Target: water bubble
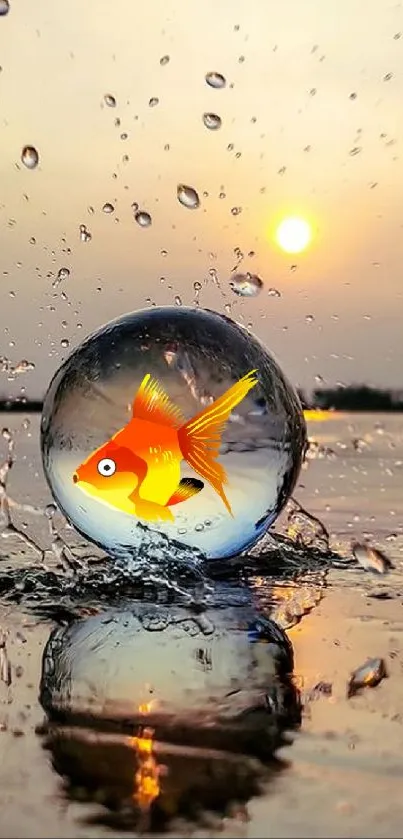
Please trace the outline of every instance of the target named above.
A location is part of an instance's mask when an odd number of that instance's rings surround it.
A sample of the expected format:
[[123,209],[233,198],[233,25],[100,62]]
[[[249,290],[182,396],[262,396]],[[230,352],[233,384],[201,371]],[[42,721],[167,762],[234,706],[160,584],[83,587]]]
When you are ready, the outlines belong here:
[[180,296],[178,295],[176,295],[175,298],[175,305],[178,306],[182,306],[182,300]]
[[231,208],[231,213],[234,217],[235,216],[239,215],[242,211],[242,207],[240,206],[235,206]]
[[310,314],[309,314],[305,316],[305,321],[308,323],[312,323],[316,320],[315,319],[314,315]]
[[273,287],[269,288],[267,293],[269,297],[281,298],[281,292],[277,289]]
[[114,207],[112,203],[108,202],[107,202],[103,205],[102,210],[105,214],[110,214],[114,212]]
[[199,196],[197,192],[193,187],[183,184],[179,184],[177,187],[177,197],[180,203],[185,207],[191,209],[197,209],[200,205],[200,201]]
[[203,122],[206,128],[210,130],[216,130],[220,128],[222,124],[221,116],[211,112],[207,112],[203,114]]
[[161,66],[165,66],[169,63],[170,59],[170,57],[169,55],[165,55],[160,58],[160,62],[159,62]]
[[68,348],[69,346],[69,340],[65,338],[60,341],[61,348]]
[[23,147],[21,155],[21,160],[25,167],[29,169],[35,169],[39,162],[39,156],[38,152],[35,147],[28,145]]
[[223,89],[226,85],[226,81],[225,77],[220,72],[213,71],[206,74],[205,79],[206,83],[211,87],[217,89]]
[[154,107],[158,105],[159,103],[159,99],[156,97],[151,97],[148,104],[149,104],[149,107]]
[[263,282],[258,275],[247,272],[248,273],[240,273],[233,275],[230,281],[230,286],[237,295],[245,297],[253,297],[259,294],[263,287]]
[[[258,339],[228,318],[216,313],[184,306],[152,308],[130,314],[106,325],[76,348],[53,378],[44,401],[41,425],[41,447],[45,473],[56,502],[70,522],[82,533],[114,556],[176,557],[178,543],[193,551],[201,551],[209,558],[233,556],[259,539],[282,510],[298,476],[305,444],[305,426],[298,400],[278,365]],[[203,412],[247,374],[256,369],[258,383],[235,403],[222,427],[203,428],[202,436],[221,437],[222,447],[218,468],[213,454],[207,455],[213,465],[203,468],[203,448],[193,449],[192,427],[179,432],[193,417]],[[120,493],[112,498],[105,491],[105,481],[119,475],[119,451],[116,433],[131,423],[133,399],[146,375],[151,375],[172,401],[172,410],[163,395],[136,402],[136,416],[154,416],[156,439],[140,450],[135,438],[127,438],[124,448],[131,464],[125,483],[107,485]],[[149,469],[156,471],[164,461],[160,456],[168,438],[179,441],[174,471],[158,482],[158,491],[144,485],[141,496],[135,493]],[[97,452],[86,474],[87,483],[80,486],[83,473],[80,465],[114,436],[103,459]],[[167,504],[183,478],[192,492],[182,503]],[[225,488],[233,517],[210,481],[222,480],[224,469],[228,479]],[[195,525],[206,518],[214,522],[214,527],[195,532]],[[116,470],[106,479],[112,460]]]
[[0,16],[6,16],[8,13],[10,8],[9,1],[10,0],[0,0]]
[[87,228],[85,224],[80,224],[79,229],[80,241],[86,243],[92,240],[92,235],[90,232]]
[[106,106],[111,108],[115,108],[117,103],[115,97],[111,94],[105,94],[104,97],[104,102]]
[[57,275],[52,284],[52,287],[57,287],[60,283],[69,279],[70,275],[70,270],[65,267],[61,267],[58,272]]
[[389,72],[388,73],[384,75],[383,80],[384,81],[386,82],[391,80],[393,77],[393,73]]
[[152,223],[152,219],[150,214],[146,211],[137,211],[134,216],[135,220],[139,226],[146,228],[146,227],[150,227]]

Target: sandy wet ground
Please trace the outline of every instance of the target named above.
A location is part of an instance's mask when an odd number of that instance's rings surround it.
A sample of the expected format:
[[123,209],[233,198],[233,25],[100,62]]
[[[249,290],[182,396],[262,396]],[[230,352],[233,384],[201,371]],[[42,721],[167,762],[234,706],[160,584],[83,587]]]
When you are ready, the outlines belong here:
[[[268,783],[266,794],[248,803],[249,822],[240,824],[230,821],[225,829],[225,835],[278,837],[403,836],[403,802],[401,796],[403,769],[403,723],[402,639],[403,619],[401,600],[372,599],[367,593],[375,590],[365,573],[354,575],[354,587],[347,587],[345,573],[331,572],[331,585],[320,605],[290,632],[296,655],[296,673],[305,694],[321,680],[332,683],[332,697],[321,695],[306,706],[301,733],[280,754],[289,764]],[[96,836],[105,830],[81,822],[91,811],[90,805],[67,802],[62,793],[61,781],[51,768],[48,753],[44,752],[34,728],[44,717],[37,700],[38,675],[42,649],[49,631],[46,625],[8,614],[6,623],[25,637],[26,642],[10,632],[9,656],[18,675],[10,687],[1,686],[0,837],[42,837]],[[389,675],[380,685],[350,699],[345,698],[348,674],[370,656],[385,657]]]
[[[378,419],[354,420],[354,427],[331,422],[311,429],[322,445],[331,446],[335,454],[313,462],[302,474],[297,496],[309,510],[320,516],[336,536],[359,537],[365,536],[387,551],[396,568],[384,578],[361,570],[331,570],[322,601],[289,632],[295,650],[295,673],[305,696],[320,680],[332,684],[332,696],[321,695],[306,704],[301,730],[280,754],[285,763],[282,771],[274,773],[263,794],[248,803],[248,820],[227,821],[222,835],[252,837],[403,837],[403,803],[401,794],[403,771],[403,651],[402,646],[403,612],[401,469],[403,446],[398,416],[391,427],[379,436]],[[35,729],[43,720],[43,712],[37,700],[42,650],[53,625],[24,614],[16,605],[0,605],[0,626],[8,631],[7,648],[12,667],[12,685],[0,684],[0,837],[95,837],[102,834],[116,837],[122,834],[85,821],[94,811],[94,805],[69,801],[64,797],[62,781],[51,766],[49,752],[44,751]],[[365,689],[361,694],[347,700],[346,687],[350,672],[372,657],[384,657],[389,675],[378,687]],[[41,493],[42,482],[35,489],[36,497],[25,497],[21,479],[17,496],[31,503]],[[358,455],[351,446],[352,435],[366,441]],[[25,475],[26,461],[20,462],[21,476]]]

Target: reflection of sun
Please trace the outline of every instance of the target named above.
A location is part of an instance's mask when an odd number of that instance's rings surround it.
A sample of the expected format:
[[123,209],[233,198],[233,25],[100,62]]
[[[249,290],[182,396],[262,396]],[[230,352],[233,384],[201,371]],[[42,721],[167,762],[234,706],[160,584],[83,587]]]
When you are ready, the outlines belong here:
[[306,249],[312,240],[312,229],[308,221],[300,217],[286,217],[279,225],[276,230],[276,240],[281,249],[287,253],[299,253]]

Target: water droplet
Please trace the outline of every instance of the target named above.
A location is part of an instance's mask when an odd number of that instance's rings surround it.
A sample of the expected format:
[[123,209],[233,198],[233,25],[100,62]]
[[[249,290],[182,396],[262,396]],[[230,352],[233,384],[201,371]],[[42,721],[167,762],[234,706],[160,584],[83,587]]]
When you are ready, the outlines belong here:
[[79,227],[80,241],[86,243],[92,240],[92,235],[87,228],[85,224],[81,224]]
[[65,267],[61,267],[58,272],[57,275],[52,284],[52,287],[56,287],[62,282],[70,278],[70,270]]
[[195,283],[194,281],[193,287],[195,292],[198,293],[200,292],[202,288],[202,284],[198,281],[196,281]]
[[222,124],[221,116],[211,112],[207,112],[203,114],[203,122],[206,128],[210,130],[216,130],[220,128]]
[[0,16],[6,16],[8,13],[10,8],[9,4],[9,0],[0,0]]
[[231,213],[234,217],[235,216],[239,215],[242,211],[242,207],[240,206],[235,206],[231,208]]
[[389,72],[390,73],[385,74],[384,78],[383,76],[383,81],[385,82],[390,81],[393,77],[393,73]]
[[226,198],[226,193],[224,192],[220,192],[219,195],[219,199],[223,200],[224,199]]
[[226,80],[224,76],[220,73],[215,71],[213,71],[206,74],[205,79],[206,83],[211,87],[217,89],[223,89],[226,85]]
[[357,98],[357,94],[356,92],[352,92],[351,94],[350,92],[349,98],[352,102],[353,101]]
[[161,66],[165,66],[169,63],[170,59],[170,57],[169,55],[165,55],[160,58],[160,62],[159,62]]
[[180,296],[178,295],[176,296],[175,297],[175,305],[178,306],[182,306],[182,300]]
[[317,89],[315,88],[311,88],[309,92],[310,96],[312,97],[316,95],[317,91]]
[[396,32],[398,33],[395,33],[393,37],[395,41],[396,40],[399,40],[401,38],[402,34],[401,32]]
[[309,314],[305,316],[305,319],[307,323],[313,323],[315,320],[314,316],[311,314]]
[[159,99],[156,97],[151,97],[148,104],[150,108],[157,106],[159,103]]
[[35,169],[39,162],[39,156],[38,152],[35,147],[29,145],[25,145],[23,149],[21,155],[21,160],[24,165],[29,169]]
[[230,286],[236,295],[247,297],[253,297],[259,294],[263,287],[263,282],[259,276],[248,272],[244,274],[240,273],[234,275],[230,282]]
[[281,298],[281,294],[279,290],[273,287],[272,287],[268,289],[268,296],[277,298]]
[[69,340],[65,338],[63,339],[62,339],[60,343],[62,348],[68,348],[69,346]]
[[356,146],[351,149],[349,153],[351,157],[352,156],[355,156],[359,154],[362,150],[362,148],[358,146]]
[[179,184],[177,187],[177,197],[180,203],[185,207],[191,209],[197,209],[200,205],[200,201],[199,196],[197,192],[193,187],[183,184]]
[[107,202],[103,205],[102,209],[105,214],[110,214],[114,212],[114,207],[111,203]]
[[31,237],[29,240],[29,242],[31,245],[35,245],[36,244],[36,240],[35,237]]
[[146,228],[146,227],[150,227],[152,223],[152,219],[150,214],[148,212],[144,211],[137,211],[134,216],[135,220],[139,226]]
[[107,107],[111,107],[112,108],[116,107],[116,98],[111,94],[105,94],[104,97],[104,101]]

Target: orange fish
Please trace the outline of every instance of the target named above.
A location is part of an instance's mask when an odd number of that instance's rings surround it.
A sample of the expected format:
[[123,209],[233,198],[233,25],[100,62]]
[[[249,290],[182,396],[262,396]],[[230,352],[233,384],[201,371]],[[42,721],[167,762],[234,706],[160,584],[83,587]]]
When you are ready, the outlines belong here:
[[203,489],[203,482],[193,478],[180,478],[180,465],[183,458],[204,479],[208,481],[221,498],[230,514],[232,510],[223,488],[227,478],[224,468],[217,462],[223,429],[232,411],[258,382],[255,369],[231,387],[214,402],[187,422],[159,384],[148,374],[144,377],[133,402],[132,417],[127,424],[87,458],[77,469],[73,476],[74,483],[86,493],[113,507],[147,521],[174,521],[174,516],[169,508],[194,496]]

